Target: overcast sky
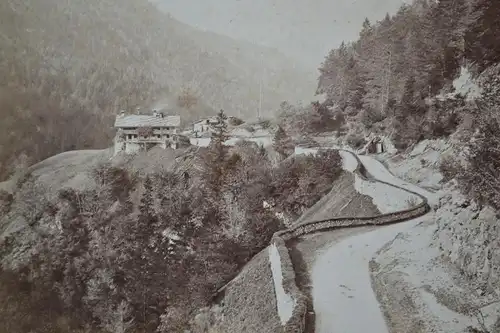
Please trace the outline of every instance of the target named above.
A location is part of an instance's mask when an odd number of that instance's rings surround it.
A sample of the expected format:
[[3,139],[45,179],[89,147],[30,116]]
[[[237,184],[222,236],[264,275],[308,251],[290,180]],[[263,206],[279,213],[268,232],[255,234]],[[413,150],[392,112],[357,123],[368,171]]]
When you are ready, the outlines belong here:
[[209,30],[232,37],[268,46],[273,46],[309,66],[318,67],[330,49],[340,44],[341,40],[351,40],[357,37],[365,17],[369,18],[372,22],[383,18],[386,12],[394,13],[405,0],[150,0],[160,3],[162,8],[170,13],[179,20],[201,29]]

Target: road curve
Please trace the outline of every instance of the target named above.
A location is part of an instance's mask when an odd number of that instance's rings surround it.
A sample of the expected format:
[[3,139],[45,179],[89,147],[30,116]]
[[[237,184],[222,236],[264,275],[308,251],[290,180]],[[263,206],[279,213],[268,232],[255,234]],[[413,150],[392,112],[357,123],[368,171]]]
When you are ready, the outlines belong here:
[[[378,302],[371,286],[369,263],[375,252],[401,232],[417,224],[422,217],[407,222],[380,227],[372,231],[352,236],[340,242],[333,245],[320,255],[314,264],[311,272],[313,306],[315,313],[315,328],[317,333],[345,332],[354,333],[387,333],[388,330]],[[382,164],[369,156],[362,156],[363,165],[370,175],[377,179],[427,196],[425,191],[395,178],[388,172]]]

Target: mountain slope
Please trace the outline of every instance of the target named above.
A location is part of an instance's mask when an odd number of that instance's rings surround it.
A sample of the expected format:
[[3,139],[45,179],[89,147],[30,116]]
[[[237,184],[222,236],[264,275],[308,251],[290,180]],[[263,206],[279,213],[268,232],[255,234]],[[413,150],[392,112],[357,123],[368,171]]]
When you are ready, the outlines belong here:
[[[169,87],[172,93],[188,85],[212,107],[225,109],[229,112],[245,116],[254,115],[258,106],[260,73],[269,72],[263,81],[263,109],[270,110],[277,107],[282,100],[312,96],[313,89],[312,80],[297,68],[285,65],[289,60],[275,52],[257,46],[240,43],[227,38],[199,31],[177,21],[170,16],[161,12],[147,1],[117,0],[96,1],[33,1],[9,0],[1,5],[4,13],[11,11],[17,16],[15,22],[23,35],[19,35],[18,31],[11,33],[2,27],[2,31],[7,31],[4,37],[14,43],[23,45],[31,51],[42,53],[46,61],[53,67],[66,69],[73,73],[95,65],[106,67],[109,72],[123,67],[130,71],[139,71],[158,86]],[[262,63],[255,55],[263,53]]]
[[196,30],[176,21],[147,1],[88,0],[63,1],[57,0],[8,0],[0,2],[0,131],[0,179],[4,179],[15,170],[68,150],[104,148],[110,145],[113,134],[113,117],[119,109],[135,112],[137,107],[167,106],[188,122],[201,116],[212,114],[222,108],[229,114],[244,118],[257,116],[262,65],[254,55],[263,53],[264,71],[271,75],[262,79],[262,116],[269,115],[284,100],[292,101],[313,95],[305,92],[312,86],[307,74],[288,64],[288,60],[275,52]]

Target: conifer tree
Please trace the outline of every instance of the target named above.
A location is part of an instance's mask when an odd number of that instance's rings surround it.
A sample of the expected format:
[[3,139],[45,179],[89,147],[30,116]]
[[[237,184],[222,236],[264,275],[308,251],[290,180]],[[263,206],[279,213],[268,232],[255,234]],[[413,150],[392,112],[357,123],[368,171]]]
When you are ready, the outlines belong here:
[[221,192],[224,182],[226,164],[228,157],[228,147],[223,144],[229,139],[227,120],[227,117],[223,110],[221,110],[217,115],[217,122],[213,126],[212,140],[207,153],[204,159],[205,172],[205,176],[209,185],[215,196],[216,200],[220,199]]
[[285,158],[289,156],[293,151],[293,145],[290,138],[281,126],[278,126],[278,128],[275,134],[274,139],[273,146],[275,150],[280,156],[281,158]]
[[228,140],[229,137],[227,120],[228,118],[227,116],[222,109],[221,109],[217,115],[216,119],[218,119],[216,123],[212,125],[214,131],[212,135],[213,142],[215,147],[219,150],[222,150],[222,147],[224,147],[224,142]]
[[465,52],[467,59],[475,63],[479,72],[483,71],[488,66],[500,61],[500,2],[491,0],[477,0],[472,10],[471,17],[465,36]]
[[152,192],[153,190],[151,177],[147,176],[144,182],[144,192],[141,198],[139,207],[140,215],[140,219],[142,219],[146,222],[148,221],[152,221],[154,218],[153,200],[153,196]]

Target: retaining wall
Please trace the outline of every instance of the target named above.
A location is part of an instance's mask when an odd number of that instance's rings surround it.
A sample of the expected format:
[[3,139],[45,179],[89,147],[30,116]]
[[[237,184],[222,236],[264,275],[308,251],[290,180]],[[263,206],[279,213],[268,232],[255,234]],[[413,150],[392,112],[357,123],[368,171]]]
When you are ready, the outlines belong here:
[[305,324],[309,299],[305,294],[301,292],[296,283],[296,277],[292,262],[286,242],[304,235],[319,232],[337,229],[348,228],[370,225],[385,225],[397,223],[413,219],[421,216],[427,213],[430,209],[425,197],[417,193],[392,184],[374,179],[370,176],[357,156],[353,153],[358,163],[357,167],[354,171],[357,175],[367,181],[382,183],[411,193],[420,198],[421,202],[411,208],[397,212],[368,217],[359,217],[355,218],[351,217],[328,219],[310,222],[305,222],[294,226],[288,229],[279,231],[274,234],[271,242],[276,246],[280,256],[283,289],[295,300],[295,305],[292,316],[283,327],[283,333],[303,333],[306,329]]

